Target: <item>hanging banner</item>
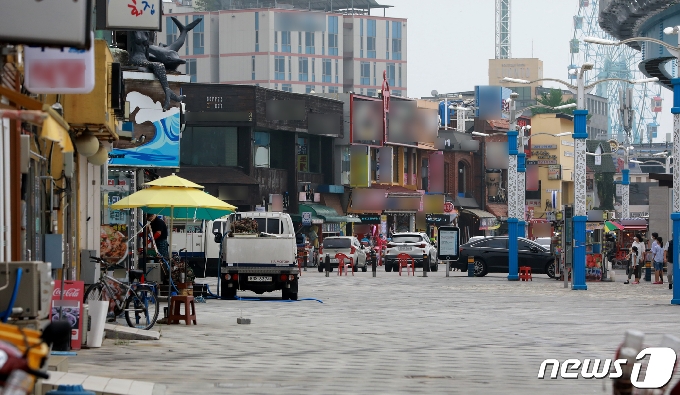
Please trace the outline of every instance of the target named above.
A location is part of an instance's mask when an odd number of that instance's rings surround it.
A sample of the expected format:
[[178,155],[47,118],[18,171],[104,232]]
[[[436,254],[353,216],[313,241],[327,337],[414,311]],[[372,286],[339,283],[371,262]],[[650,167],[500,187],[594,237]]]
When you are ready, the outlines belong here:
[[69,322],[71,329],[71,349],[76,350],[81,350],[83,323],[82,315],[84,312],[82,308],[84,293],[84,281],[66,281],[64,284],[63,300],[61,300],[61,280],[54,280],[54,289],[52,297],[50,317],[50,321],[58,321],[60,317],[60,310],[62,319]]
[[368,146],[358,145],[351,146],[350,161],[350,186],[355,187],[370,187],[371,183],[370,170],[370,152]]

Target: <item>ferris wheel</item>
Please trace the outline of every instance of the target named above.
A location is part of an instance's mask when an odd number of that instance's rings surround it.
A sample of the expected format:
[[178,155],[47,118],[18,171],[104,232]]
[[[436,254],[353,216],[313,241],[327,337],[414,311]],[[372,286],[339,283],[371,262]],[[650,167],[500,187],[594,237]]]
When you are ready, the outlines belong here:
[[[641,85],[624,83],[620,81],[611,81],[598,84],[591,93],[608,99],[608,135],[593,138],[614,139],[622,143],[636,143],[651,142],[656,135],[658,127],[657,116],[661,110],[661,86],[654,83],[649,83]],[[638,65],[643,59],[642,53],[626,45],[614,46],[609,46],[587,43],[582,40],[586,37],[594,37],[617,41],[613,37],[601,29],[598,22],[599,4],[600,0],[579,0],[578,11],[574,18],[574,29],[573,38],[570,43],[571,63],[567,68],[576,69],[586,62],[592,62],[595,66],[592,72],[587,73],[586,84],[606,78],[618,78],[630,80],[646,78],[638,69]],[[620,109],[622,103],[620,92],[632,89],[632,107],[635,113],[629,136],[625,131],[621,120]],[[569,79],[576,79],[575,75],[569,74]]]

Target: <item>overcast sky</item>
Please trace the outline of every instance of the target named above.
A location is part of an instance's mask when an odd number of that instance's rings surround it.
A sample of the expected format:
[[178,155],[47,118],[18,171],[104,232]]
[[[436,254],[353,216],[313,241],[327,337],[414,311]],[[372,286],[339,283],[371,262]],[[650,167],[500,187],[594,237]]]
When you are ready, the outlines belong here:
[[[387,16],[408,18],[408,96],[413,97],[429,96],[432,89],[441,93],[473,90],[475,85],[488,85],[488,60],[495,57],[495,0],[379,0],[379,3],[395,6],[386,11]],[[567,66],[571,63],[568,43],[573,37],[573,16],[577,14],[579,0],[511,0],[511,53],[513,58],[540,58],[544,65],[544,77],[567,79]],[[658,142],[664,141],[666,133],[672,133],[672,118],[670,111],[672,96],[668,90],[663,89],[663,115],[659,117],[660,129]],[[545,86],[559,87],[558,84],[545,83]]]

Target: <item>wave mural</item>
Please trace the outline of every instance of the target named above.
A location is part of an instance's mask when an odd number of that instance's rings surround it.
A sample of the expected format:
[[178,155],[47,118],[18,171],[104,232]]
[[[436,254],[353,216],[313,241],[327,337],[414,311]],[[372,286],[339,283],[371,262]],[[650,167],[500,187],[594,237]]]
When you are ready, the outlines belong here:
[[138,125],[147,122],[151,122],[155,129],[155,134],[152,140],[143,145],[130,148],[114,148],[109,155],[109,165],[116,166],[129,166],[149,168],[158,167],[170,167],[175,168],[179,167],[180,143],[180,115],[178,107],[174,107],[167,111],[163,111],[161,101],[155,101],[147,95],[134,91],[127,94],[126,99],[130,104],[130,110],[131,114],[136,111],[133,122]]

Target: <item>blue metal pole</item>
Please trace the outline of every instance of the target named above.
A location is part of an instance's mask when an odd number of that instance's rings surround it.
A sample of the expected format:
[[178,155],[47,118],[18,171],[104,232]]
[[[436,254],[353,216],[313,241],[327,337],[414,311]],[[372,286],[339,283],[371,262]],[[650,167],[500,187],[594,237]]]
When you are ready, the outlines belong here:
[[518,237],[522,238],[526,238],[526,230],[525,213],[526,199],[525,195],[526,189],[525,175],[526,169],[526,154],[523,152],[518,152],[518,184],[520,184],[518,201],[520,205],[517,212],[522,214],[518,219],[517,231]]
[[517,201],[516,196],[512,196],[516,191],[518,166],[517,165],[518,152],[517,147],[517,140],[518,132],[513,128],[507,132],[509,161],[508,181],[508,201],[509,205],[508,216],[508,240],[509,266],[508,281],[519,281],[518,256],[518,251],[517,228],[518,220],[515,215],[517,211]]
[[[673,212],[670,217],[673,224],[673,235],[671,236],[673,240],[673,297],[670,304],[680,305],[680,272],[678,268],[680,267],[680,244],[678,240],[680,237],[680,166],[676,163],[673,168]],[[680,78],[675,78],[671,80],[673,87],[673,106],[671,109],[674,119],[673,130],[673,161],[677,162],[680,157]]]
[[588,111],[584,109],[579,109],[574,111],[574,131],[573,136],[575,145],[574,188],[574,197],[575,207],[573,221],[574,244],[573,247],[573,275],[572,290],[587,290],[586,279],[586,224],[587,220],[585,200],[586,190],[586,141],[587,137],[586,122]]

